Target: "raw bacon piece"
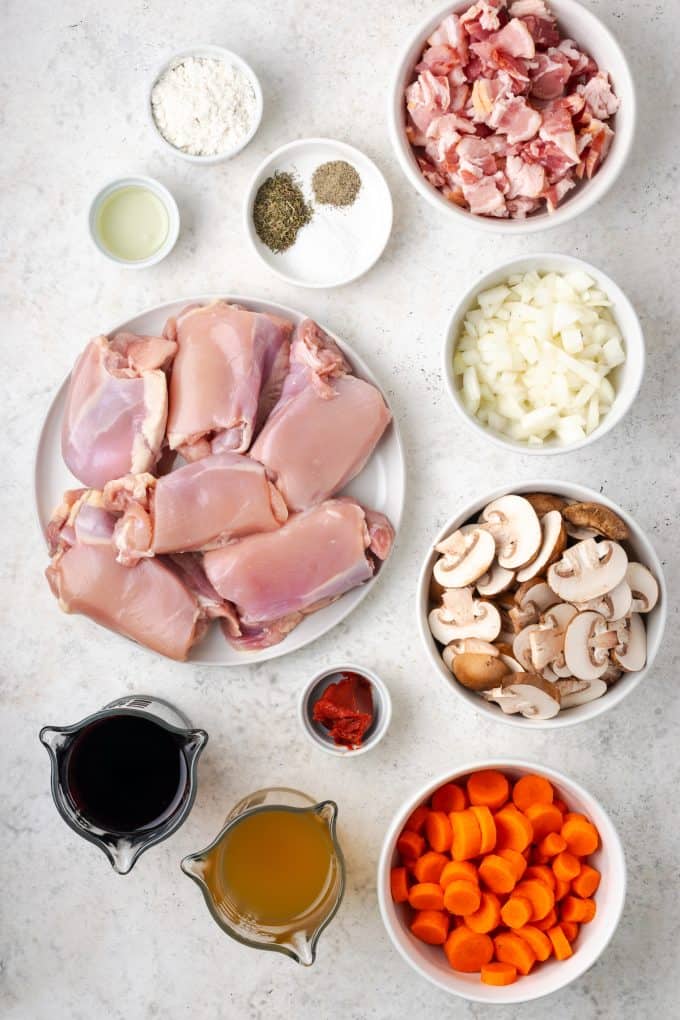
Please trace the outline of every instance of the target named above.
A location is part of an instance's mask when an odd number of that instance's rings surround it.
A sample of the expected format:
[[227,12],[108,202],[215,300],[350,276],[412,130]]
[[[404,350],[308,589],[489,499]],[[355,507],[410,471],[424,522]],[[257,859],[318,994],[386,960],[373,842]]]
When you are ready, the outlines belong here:
[[571,65],[565,55],[553,47],[546,53],[537,53],[530,66],[531,88],[531,95],[540,100],[551,100],[562,96],[572,73]]
[[580,51],[573,40],[569,39],[562,39],[556,48],[565,55],[571,64],[572,70],[572,78],[578,78],[584,76],[590,76],[597,72],[598,68],[594,61],[587,55]]
[[505,4],[505,0],[479,0],[469,7],[460,17],[460,21],[470,38],[478,40],[501,28],[500,10]]
[[497,100],[488,121],[489,125],[507,136],[508,144],[512,145],[532,139],[542,126],[542,118],[540,113],[529,106],[521,95],[510,98],[502,97]]
[[467,34],[463,29],[460,20],[456,14],[452,13],[446,17],[427,40],[430,47],[446,46],[454,50],[458,57],[458,62],[464,64],[467,58],[468,42]]
[[579,161],[579,155],[576,148],[576,137],[568,100],[559,99],[552,102],[544,109],[539,133],[539,137],[544,141],[552,143],[556,148],[562,152],[571,165],[576,165]]
[[544,0],[516,0],[511,5],[509,11],[511,17],[521,19],[532,36],[536,46],[547,47],[557,46],[560,40],[559,30],[556,21],[546,6]]
[[545,187],[545,169],[539,164],[526,162],[519,156],[509,155],[506,162],[505,172],[511,187],[508,193],[508,198],[513,199],[521,196],[526,198],[535,199],[542,195]]
[[494,54],[499,51],[513,58],[532,59],[535,55],[535,46],[534,41],[526,25],[519,18],[513,18],[499,31],[494,33],[481,42],[472,44],[472,50],[485,61],[493,62]]
[[606,120],[617,112],[621,101],[613,93],[608,75],[601,71],[596,74],[583,86],[579,86],[578,91],[583,95],[588,111],[596,118],[600,120]]
[[507,209],[504,196],[493,177],[485,177],[480,180],[469,183],[463,183],[463,193],[469,205],[471,212],[481,215],[488,215],[498,217],[503,217],[507,215]]
[[447,112],[450,104],[450,84],[446,76],[437,76],[426,70],[419,74],[418,78],[406,89],[407,110],[413,122],[420,131],[425,132],[432,120]]

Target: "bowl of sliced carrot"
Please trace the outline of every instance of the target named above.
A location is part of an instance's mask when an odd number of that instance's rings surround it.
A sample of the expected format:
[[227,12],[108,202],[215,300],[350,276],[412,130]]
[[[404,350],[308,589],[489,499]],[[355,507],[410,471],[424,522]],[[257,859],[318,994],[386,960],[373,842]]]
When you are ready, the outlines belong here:
[[468,764],[427,784],[398,811],[385,838],[378,868],[378,894],[382,920],[397,950],[418,973],[442,989],[469,1000],[504,1004],[526,1002],[551,993],[577,979],[600,957],[616,930],[625,901],[626,869],[622,844],[608,814],[593,796],[565,774],[524,761],[509,759]]

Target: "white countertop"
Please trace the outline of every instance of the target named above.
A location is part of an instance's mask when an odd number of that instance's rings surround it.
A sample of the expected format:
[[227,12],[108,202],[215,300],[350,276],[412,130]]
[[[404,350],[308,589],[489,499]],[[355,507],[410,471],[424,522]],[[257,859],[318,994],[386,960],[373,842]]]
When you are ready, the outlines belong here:
[[[514,753],[567,771],[603,801],[623,836],[629,867],[629,893],[623,920],[605,956],[579,982],[555,996],[522,1007],[523,1018],[659,1018],[677,1016],[680,931],[678,903],[678,588],[678,407],[680,296],[677,84],[672,84],[680,37],[676,5],[655,0],[587,0],[624,43],[638,84],[640,116],[634,155],[618,184],[593,213],[547,235],[511,240],[453,228],[410,189],[391,155],[385,124],[386,85],[406,33],[433,5],[427,0],[354,0],[332,5],[306,0],[120,2],[8,0],[0,73],[4,113],[1,241],[4,457],[0,569],[3,617],[1,894],[0,1011],[6,1020],[321,1018],[391,1020],[420,1014],[513,1020],[519,1009],[488,1010],[435,991],[402,962],[383,931],[375,898],[375,869],[383,832],[398,803],[430,776],[473,758]],[[264,665],[227,671],[169,663],[79,618],[61,616],[42,576],[46,558],[32,510],[32,449],[51,394],[88,338],[150,304],[211,290],[248,293],[297,306],[348,339],[380,377],[403,429],[410,469],[407,510],[394,558],[370,596],[338,629],[299,654]],[[430,537],[470,494],[531,477],[572,479],[602,490],[630,510],[657,545],[672,590],[666,641],[650,678],[621,707],[593,722],[555,733],[519,733],[460,707],[429,668],[414,623],[414,582]],[[442,391],[439,348],[455,296],[495,260],[542,248],[574,253],[603,266],[627,292],[640,312],[650,354],[645,383],[631,416],[591,450],[557,458],[508,457],[462,427]],[[321,940],[317,965],[306,971],[283,957],[245,949],[222,935],[178,866],[180,858],[211,840],[233,802],[262,785],[290,785],[339,803],[340,835],[348,863],[348,889],[339,914]],[[210,732],[193,813],[177,835],[145,855],[126,879],[115,875],[100,852],[71,832],[58,817],[49,795],[49,762],[36,737],[41,724],[70,724],[122,693],[147,691],[164,695]],[[323,293],[289,288],[262,267],[244,241],[240,207],[250,175],[268,150],[303,135],[334,136],[364,149],[384,169],[395,199],[395,228],[385,256],[368,276],[348,288]],[[222,43],[243,55],[262,76],[265,120],[253,144],[233,162],[211,167],[191,166],[160,149],[143,112],[149,73],[166,53],[193,41]],[[373,666],[389,684],[394,702],[393,726],[380,748],[351,762],[332,758],[309,747],[298,727],[294,706],[300,685],[320,666],[346,657]],[[87,240],[86,209],[94,191],[113,176],[133,171],[159,177],[176,195],[184,224],[178,246],[164,264],[138,273],[106,263]]]

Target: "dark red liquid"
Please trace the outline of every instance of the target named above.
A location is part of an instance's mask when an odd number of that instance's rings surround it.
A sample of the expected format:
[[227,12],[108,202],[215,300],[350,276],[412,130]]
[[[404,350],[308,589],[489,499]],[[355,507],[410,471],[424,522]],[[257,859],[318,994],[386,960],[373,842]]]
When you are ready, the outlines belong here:
[[86,820],[109,833],[132,833],[159,825],[172,815],[184,796],[187,786],[187,768],[181,738],[152,721],[137,714],[117,714],[93,723],[76,737],[67,755],[64,770],[64,785],[73,805]]

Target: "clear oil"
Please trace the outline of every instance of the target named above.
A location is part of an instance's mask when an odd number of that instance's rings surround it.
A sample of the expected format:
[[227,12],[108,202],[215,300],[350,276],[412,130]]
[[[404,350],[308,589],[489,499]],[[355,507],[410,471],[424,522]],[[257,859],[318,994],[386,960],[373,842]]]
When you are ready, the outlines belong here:
[[140,185],[129,185],[114,190],[102,203],[96,216],[96,230],[100,242],[109,253],[122,260],[130,262],[140,261],[150,257],[160,249],[167,237],[169,226],[169,217],[164,204],[154,192]]

